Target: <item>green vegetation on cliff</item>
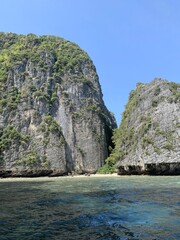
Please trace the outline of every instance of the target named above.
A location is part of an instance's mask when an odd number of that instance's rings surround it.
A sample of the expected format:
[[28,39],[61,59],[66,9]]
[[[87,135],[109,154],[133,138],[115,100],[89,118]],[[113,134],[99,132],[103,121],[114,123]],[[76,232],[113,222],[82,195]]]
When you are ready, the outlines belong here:
[[[19,35],[11,33],[0,33],[0,90],[2,94],[0,96],[0,113],[7,105],[9,109],[16,109],[17,103],[23,95],[24,93],[18,91],[18,89],[13,86],[13,81],[18,79],[11,79],[12,82],[7,82],[8,75],[13,75],[15,69],[21,70],[19,72],[19,74],[17,70],[16,76],[22,84],[27,78],[31,80],[29,86],[30,90],[36,92],[33,94],[37,95],[40,100],[42,100],[47,97],[42,90],[36,88],[32,83],[37,81],[38,77],[32,77],[29,73],[28,69],[25,68],[26,63],[29,62],[33,65],[37,65],[41,72],[51,71],[52,75],[49,79],[49,83],[50,82],[55,79],[57,82],[61,83],[61,78],[66,72],[70,73],[77,70],[78,74],[76,81],[82,81],[87,82],[82,73],[83,69],[81,68],[81,64],[85,61],[91,61],[86,53],[80,49],[78,45],[75,44],[58,37],[52,36],[41,36],[39,37],[33,34],[23,35]],[[49,69],[50,67],[49,62],[54,60],[53,68]],[[55,99],[55,93],[52,93],[52,97],[50,100],[53,102]],[[68,81],[72,80],[69,75]],[[73,81],[75,80],[73,77]]]
[[12,147],[12,144],[15,143],[19,145],[27,145],[30,139],[30,136],[25,134],[20,133],[13,125],[7,125],[4,129],[0,129],[0,160],[2,163],[3,157],[3,151],[7,150]]

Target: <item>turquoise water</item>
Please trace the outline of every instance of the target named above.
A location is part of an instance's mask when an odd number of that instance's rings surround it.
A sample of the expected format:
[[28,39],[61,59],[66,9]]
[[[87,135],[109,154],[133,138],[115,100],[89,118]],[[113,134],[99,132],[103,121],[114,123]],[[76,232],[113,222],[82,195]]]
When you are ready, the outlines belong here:
[[90,177],[77,178],[71,177],[67,178],[63,178],[15,179],[14,180],[4,179],[0,180],[0,240],[62,240],[86,239],[125,240],[129,239],[144,240],[162,240],[180,239],[180,176],[172,177],[150,177],[146,176],[134,177]]

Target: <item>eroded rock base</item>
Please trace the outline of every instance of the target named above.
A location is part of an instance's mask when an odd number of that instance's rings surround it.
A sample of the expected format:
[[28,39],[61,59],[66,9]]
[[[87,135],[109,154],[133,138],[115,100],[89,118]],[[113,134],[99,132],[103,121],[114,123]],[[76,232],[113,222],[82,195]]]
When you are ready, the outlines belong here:
[[140,166],[131,165],[127,166],[120,166],[118,169],[118,175],[155,175],[180,175],[180,163],[160,163],[156,164],[152,163],[154,164],[145,164],[145,166],[144,167]]

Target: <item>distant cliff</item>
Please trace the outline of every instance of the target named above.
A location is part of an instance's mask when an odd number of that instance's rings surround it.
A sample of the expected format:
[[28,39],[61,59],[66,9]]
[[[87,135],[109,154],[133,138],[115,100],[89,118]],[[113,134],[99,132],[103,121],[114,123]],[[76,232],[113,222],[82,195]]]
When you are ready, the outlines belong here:
[[102,93],[95,67],[87,54],[83,51],[75,44],[58,37],[50,36],[43,36],[39,37],[30,33],[27,36],[10,33],[0,33],[0,146],[0,176],[27,176],[50,175],[62,175],[74,171],[78,173],[92,172],[96,172],[99,167],[103,165],[105,159],[108,155],[108,147],[111,143],[112,130],[116,125],[114,118],[106,108],[102,99]]
[[137,84],[136,90],[134,90],[130,93],[129,100],[126,106],[125,111],[122,116],[122,120],[119,129],[116,130],[113,139],[115,144],[115,148],[108,161],[109,164],[113,164],[117,163],[116,166],[119,174],[153,174],[157,175],[170,174],[180,174],[180,84],[159,79],[156,79],[149,84],[143,84],[141,83]]

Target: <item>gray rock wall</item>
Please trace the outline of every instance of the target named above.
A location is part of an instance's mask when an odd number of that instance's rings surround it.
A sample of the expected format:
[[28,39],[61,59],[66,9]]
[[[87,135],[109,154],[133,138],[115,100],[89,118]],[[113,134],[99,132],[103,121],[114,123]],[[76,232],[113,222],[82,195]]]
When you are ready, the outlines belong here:
[[138,84],[136,90],[132,91],[129,98],[129,101],[126,107],[119,130],[119,136],[116,146],[116,151],[119,155],[119,160],[117,164],[119,174],[180,174],[180,84],[174,83],[159,79],[156,79],[149,84]]
[[78,46],[63,39],[55,37],[47,36],[38,37],[32,34],[25,36],[21,35],[0,33],[0,87],[1,91],[0,106],[0,170],[2,176],[28,176],[51,175],[62,175],[71,172],[83,173],[88,172],[96,172],[99,167],[103,165],[104,161],[108,154],[108,148],[112,134],[112,130],[116,125],[114,118],[106,108],[103,101],[101,89],[95,67],[86,53],[81,50]]

